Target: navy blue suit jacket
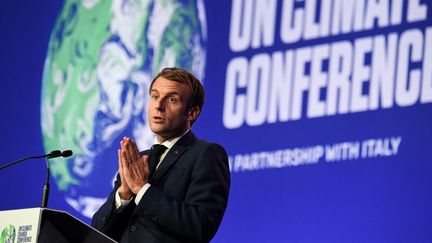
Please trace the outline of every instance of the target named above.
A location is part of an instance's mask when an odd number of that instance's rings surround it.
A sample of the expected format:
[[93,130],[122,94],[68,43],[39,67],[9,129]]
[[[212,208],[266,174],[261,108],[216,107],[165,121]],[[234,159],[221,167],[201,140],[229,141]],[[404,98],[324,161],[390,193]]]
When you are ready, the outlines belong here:
[[[116,240],[123,242],[142,242],[146,243],[159,242],[209,242],[215,234],[220,224],[227,205],[230,182],[230,176],[227,155],[223,147],[217,144],[198,139],[190,130],[171,148],[159,166],[150,182],[151,186],[144,195],[137,206],[133,201],[127,207],[120,211],[115,209],[115,193],[121,183],[118,175],[114,189],[106,201],[93,217],[92,226]],[[148,149],[140,154],[149,154]]]

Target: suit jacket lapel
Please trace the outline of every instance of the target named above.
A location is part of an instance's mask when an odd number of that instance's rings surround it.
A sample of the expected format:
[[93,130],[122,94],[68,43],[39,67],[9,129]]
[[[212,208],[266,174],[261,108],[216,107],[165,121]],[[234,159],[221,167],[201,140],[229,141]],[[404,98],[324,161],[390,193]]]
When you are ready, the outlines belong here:
[[195,135],[190,131],[189,131],[171,148],[159,166],[156,170],[150,183],[157,184],[160,179],[164,176],[180,157],[187,149],[190,144],[196,139]]

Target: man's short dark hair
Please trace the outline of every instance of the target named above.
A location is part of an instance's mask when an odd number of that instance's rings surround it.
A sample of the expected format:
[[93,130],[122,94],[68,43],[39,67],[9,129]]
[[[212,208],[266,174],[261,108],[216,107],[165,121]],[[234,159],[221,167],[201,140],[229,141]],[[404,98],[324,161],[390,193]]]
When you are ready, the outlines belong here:
[[159,72],[156,76],[152,81],[149,90],[150,93],[153,85],[157,78],[162,77],[167,79],[173,81],[186,84],[190,87],[191,91],[191,96],[188,102],[188,105],[185,112],[188,112],[193,106],[198,106],[201,112],[204,103],[205,93],[204,89],[200,81],[192,74],[188,71],[184,69],[176,67],[168,67],[170,68],[165,68]]

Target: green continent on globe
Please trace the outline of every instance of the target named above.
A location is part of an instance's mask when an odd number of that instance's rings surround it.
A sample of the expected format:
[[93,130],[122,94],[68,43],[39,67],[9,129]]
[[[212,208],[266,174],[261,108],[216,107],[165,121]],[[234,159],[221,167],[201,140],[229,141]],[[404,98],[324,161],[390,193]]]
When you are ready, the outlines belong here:
[[[82,152],[79,141],[90,137],[94,126],[94,121],[92,117],[93,110],[98,102],[98,89],[95,78],[95,68],[99,60],[99,51],[102,45],[110,37],[109,27],[111,1],[104,0],[96,7],[88,9],[74,1],[65,1],[63,10],[54,28],[50,42],[45,66],[42,89],[42,127],[45,149],[49,151],[63,145],[71,149],[76,153]],[[70,184],[80,184],[78,180],[71,175],[66,163],[56,163],[52,165],[52,173],[60,190],[66,190]]]

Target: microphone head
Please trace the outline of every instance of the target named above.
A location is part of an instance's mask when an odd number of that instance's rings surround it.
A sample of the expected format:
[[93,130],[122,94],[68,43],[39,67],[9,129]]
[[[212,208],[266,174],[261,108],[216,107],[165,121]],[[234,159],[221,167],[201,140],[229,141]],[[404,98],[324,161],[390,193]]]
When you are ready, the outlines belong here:
[[72,155],[74,153],[70,150],[66,150],[62,152],[61,151],[61,156],[64,157],[68,157]]
[[55,150],[53,151],[52,151],[46,156],[50,157],[54,157],[52,156],[56,157],[60,156],[62,153],[60,150]]

